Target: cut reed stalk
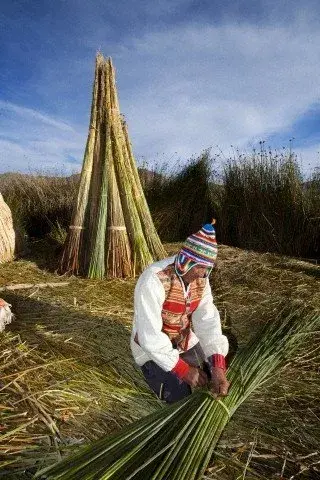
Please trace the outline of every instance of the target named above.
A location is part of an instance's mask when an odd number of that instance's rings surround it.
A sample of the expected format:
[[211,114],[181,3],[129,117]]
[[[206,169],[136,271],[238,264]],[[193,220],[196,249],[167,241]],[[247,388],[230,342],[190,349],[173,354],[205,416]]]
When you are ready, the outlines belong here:
[[108,222],[106,250],[107,275],[111,277],[127,277],[133,275],[133,266],[131,260],[131,248],[124,220],[119,193],[118,186],[116,181],[112,157],[109,166],[109,191],[108,214]]
[[[131,248],[128,236],[122,209],[118,186],[115,174],[114,162],[111,138],[111,131],[108,145],[109,149],[108,153],[109,167],[108,173],[109,183],[108,221],[106,244],[106,253],[107,275],[111,277],[125,277],[132,276],[134,271],[131,258]],[[107,62],[106,65],[107,72],[106,99],[107,110],[110,117],[110,126],[112,121],[111,108],[112,110],[111,100],[110,77],[112,73],[110,67],[111,62]]]
[[[88,262],[88,278],[103,278],[105,271],[105,241],[107,220],[108,182],[108,164],[110,153],[110,121],[106,104],[106,95],[107,73],[105,63],[102,69],[100,84],[100,90],[98,106],[98,129],[96,138],[95,161],[91,182],[90,203],[89,224],[87,230],[87,241],[89,257]],[[85,251],[82,255],[85,256]]]

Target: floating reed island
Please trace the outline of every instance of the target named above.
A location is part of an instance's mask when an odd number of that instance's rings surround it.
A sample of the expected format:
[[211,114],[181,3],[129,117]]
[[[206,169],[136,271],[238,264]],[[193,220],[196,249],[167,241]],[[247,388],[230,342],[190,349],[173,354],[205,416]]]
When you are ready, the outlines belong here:
[[152,262],[164,258],[166,254],[154,225],[141,185],[129,137],[127,126],[120,112],[115,77],[115,72],[111,58],[104,59],[103,55],[97,54],[96,61],[90,122],[78,192],[60,266],[61,273],[81,275],[91,278],[116,277],[128,277],[136,275]]

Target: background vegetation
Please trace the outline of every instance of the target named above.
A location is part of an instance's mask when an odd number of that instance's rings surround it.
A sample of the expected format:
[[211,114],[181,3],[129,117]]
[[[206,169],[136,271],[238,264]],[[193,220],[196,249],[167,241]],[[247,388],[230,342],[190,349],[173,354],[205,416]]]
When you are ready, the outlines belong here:
[[[141,179],[154,221],[163,241],[181,241],[190,233],[197,230],[201,224],[213,217],[217,218],[218,226],[218,241],[223,244],[260,251],[270,251],[303,258],[318,259],[320,255],[320,170],[316,168],[309,178],[303,178],[294,153],[288,152],[278,153],[261,149],[260,153],[254,150],[250,155],[236,154],[234,158],[225,159],[221,172],[217,172],[218,159],[210,157],[210,153],[206,150],[199,158],[190,160],[186,166],[156,168],[152,170],[145,167],[140,169]],[[48,234],[59,243],[63,242],[70,220],[79,177],[75,175],[68,177],[52,177],[37,175],[7,174],[0,176],[0,190],[13,212],[16,225],[28,237],[42,238]]]

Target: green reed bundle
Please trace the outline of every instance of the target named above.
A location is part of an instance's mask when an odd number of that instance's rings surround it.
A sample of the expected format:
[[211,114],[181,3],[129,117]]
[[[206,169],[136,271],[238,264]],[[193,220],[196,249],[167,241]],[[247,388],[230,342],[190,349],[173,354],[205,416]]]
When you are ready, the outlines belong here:
[[108,269],[107,274],[110,277],[118,277],[116,276],[127,277],[133,275],[133,265],[131,259],[132,253],[122,210],[119,192],[114,170],[113,159],[109,164],[109,171],[108,175],[109,181],[108,223],[106,246],[106,257]]
[[80,450],[75,456],[67,458],[57,464],[38,473],[35,478],[45,475],[48,479],[76,480],[80,478],[84,480],[130,480],[200,480],[208,464],[222,432],[237,409],[248,397],[253,392],[260,387],[292,359],[301,345],[309,343],[310,337],[320,326],[320,316],[313,314],[304,315],[300,312],[295,312],[266,325],[234,359],[228,371],[228,377],[231,383],[229,395],[222,400],[217,400],[208,391],[198,391],[181,402],[162,409],[126,427],[112,436],[108,436],[93,444]]
[[123,130],[116,87],[114,69],[110,58],[106,60],[99,53],[97,57],[90,126],[77,200],[61,263],[61,272],[82,274],[91,278],[103,278],[105,274],[114,277],[124,277],[137,274],[153,261],[164,257],[165,253],[153,224],[140,182],[137,181],[137,169],[131,150],[127,148],[129,141],[127,131]]
[[132,193],[135,199],[136,206],[145,237],[150,251],[155,259],[162,259],[166,254],[154,225],[149,208],[142,187],[131,145],[129,137],[128,128],[126,122],[122,120],[122,128],[125,141],[124,150],[124,154],[129,160],[133,177],[131,182],[132,188]]
[[[139,271],[143,270],[146,266],[152,263],[153,258],[149,250],[145,236],[142,227],[136,205],[136,200],[132,190],[132,184],[134,178],[130,163],[125,148],[125,139],[123,133],[115,81],[115,76],[113,66],[109,58],[110,77],[111,110],[112,116],[112,135],[114,162],[115,171],[117,182],[119,186],[119,192],[125,220],[132,249],[134,270]],[[140,194],[143,195],[142,188]]]
[[108,72],[104,65],[101,72],[100,81],[101,91],[98,100],[97,125],[95,151],[95,167],[92,174],[90,189],[89,218],[85,234],[86,238],[87,252],[82,252],[87,261],[87,276],[90,278],[103,278],[105,271],[105,240],[107,221],[108,181],[108,165],[111,155],[110,120],[107,107],[108,103],[107,98],[107,92]]

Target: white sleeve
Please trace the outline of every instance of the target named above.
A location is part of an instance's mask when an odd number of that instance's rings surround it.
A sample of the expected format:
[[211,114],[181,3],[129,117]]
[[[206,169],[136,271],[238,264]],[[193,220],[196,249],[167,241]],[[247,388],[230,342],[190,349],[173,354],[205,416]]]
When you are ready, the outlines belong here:
[[201,346],[207,358],[214,354],[219,354],[225,356],[227,355],[229,346],[227,338],[222,333],[220,318],[219,312],[214,304],[209,280],[207,279],[203,296],[197,308],[192,315],[192,322],[194,331],[199,340]]
[[150,357],[156,364],[166,371],[171,371],[176,365],[179,359],[179,354],[178,350],[173,348],[172,344],[168,336],[162,332],[162,318],[161,314],[163,303],[165,299],[165,291],[158,277],[154,273],[148,272],[144,272],[139,279],[134,292],[134,307],[135,327],[137,334],[137,339],[140,346]]

